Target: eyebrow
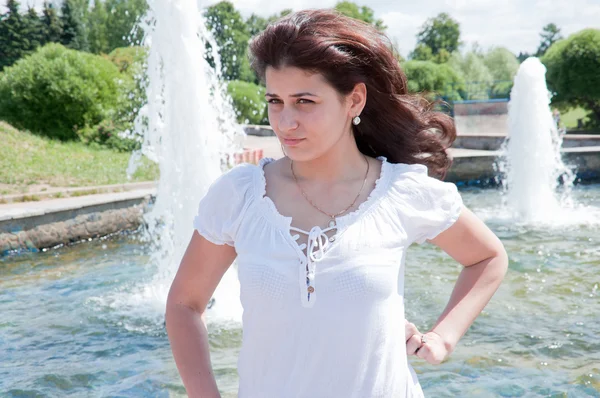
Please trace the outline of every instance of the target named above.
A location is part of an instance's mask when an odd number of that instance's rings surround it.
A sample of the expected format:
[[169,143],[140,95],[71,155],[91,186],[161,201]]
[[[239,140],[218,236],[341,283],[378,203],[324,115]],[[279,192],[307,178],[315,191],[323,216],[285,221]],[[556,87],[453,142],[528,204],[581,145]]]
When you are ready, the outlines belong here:
[[[313,94],[309,92],[300,92],[302,93],[291,94],[290,97],[294,97],[295,98],[299,97],[308,96],[319,97],[315,94]],[[276,94],[267,93],[266,92],[265,97],[280,97]]]

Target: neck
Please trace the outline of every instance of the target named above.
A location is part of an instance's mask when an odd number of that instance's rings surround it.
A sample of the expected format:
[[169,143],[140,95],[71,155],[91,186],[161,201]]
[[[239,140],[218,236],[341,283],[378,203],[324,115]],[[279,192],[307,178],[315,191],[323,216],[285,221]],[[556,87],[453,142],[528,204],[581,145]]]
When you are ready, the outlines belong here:
[[327,183],[332,183],[351,180],[364,177],[366,171],[367,165],[365,157],[358,149],[353,139],[347,139],[349,143],[345,145],[339,142],[329,151],[317,158],[307,161],[293,161],[293,166],[294,172],[298,180],[304,180],[317,181]]

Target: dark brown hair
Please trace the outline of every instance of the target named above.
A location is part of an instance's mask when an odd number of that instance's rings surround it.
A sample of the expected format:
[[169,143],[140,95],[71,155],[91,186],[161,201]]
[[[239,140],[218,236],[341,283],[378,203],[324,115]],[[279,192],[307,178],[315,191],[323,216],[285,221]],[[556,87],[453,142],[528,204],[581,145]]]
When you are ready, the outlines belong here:
[[345,16],[333,10],[305,10],[290,14],[271,24],[262,32],[253,38],[250,43],[251,64],[261,80],[265,81],[265,71],[268,66],[275,68],[290,66],[321,74],[341,95],[348,95],[357,83],[363,82],[367,88],[367,102],[361,114],[361,124],[352,127],[358,148],[363,154],[374,157],[385,156],[391,163],[425,164],[431,176],[443,178],[452,161],[445,151],[457,137],[454,122],[450,116],[433,110],[434,104],[420,96],[408,93],[406,76],[400,67],[389,39],[373,26]]

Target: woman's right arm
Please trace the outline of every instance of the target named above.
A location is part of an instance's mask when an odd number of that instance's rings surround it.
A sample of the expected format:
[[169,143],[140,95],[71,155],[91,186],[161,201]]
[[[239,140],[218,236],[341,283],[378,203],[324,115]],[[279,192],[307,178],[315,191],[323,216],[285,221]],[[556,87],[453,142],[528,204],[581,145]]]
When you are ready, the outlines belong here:
[[218,245],[211,243],[194,230],[192,238],[182,259],[179,268],[169,291],[166,307],[166,327],[175,362],[189,397],[196,398],[215,398],[220,396],[212,370],[209,351],[208,334],[205,319],[205,310],[219,282],[237,255],[234,248],[226,244]]

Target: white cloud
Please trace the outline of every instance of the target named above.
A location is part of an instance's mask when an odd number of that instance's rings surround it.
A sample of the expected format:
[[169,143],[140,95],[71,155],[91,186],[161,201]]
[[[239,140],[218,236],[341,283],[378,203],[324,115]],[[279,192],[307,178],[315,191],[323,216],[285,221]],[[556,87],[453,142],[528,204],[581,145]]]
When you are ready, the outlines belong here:
[[387,27],[387,33],[392,39],[398,47],[399,52],[406,57],[409,52],[416,46],[416,33],[423,22],[422,16],[407,14],[397,11],[391,11],[377,17],[382,19]]

